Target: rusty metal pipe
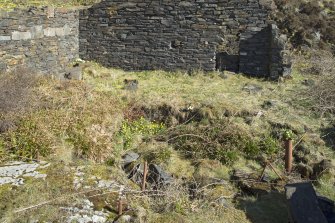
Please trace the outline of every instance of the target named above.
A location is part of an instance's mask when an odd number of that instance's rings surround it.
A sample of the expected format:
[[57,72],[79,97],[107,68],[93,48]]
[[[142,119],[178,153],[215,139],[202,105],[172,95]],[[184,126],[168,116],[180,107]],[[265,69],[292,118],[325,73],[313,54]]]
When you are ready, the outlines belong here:
[[293,145],[292,140],[286,140],[285,143],[285,168],[287,172],[287,173],[291,173],[292,169],[293,155]]

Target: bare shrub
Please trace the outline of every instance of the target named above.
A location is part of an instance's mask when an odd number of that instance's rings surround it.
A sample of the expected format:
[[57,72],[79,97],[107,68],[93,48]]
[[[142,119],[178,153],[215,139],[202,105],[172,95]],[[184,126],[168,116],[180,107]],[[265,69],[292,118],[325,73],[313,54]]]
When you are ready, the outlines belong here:
[[331,113],[335,114],[335,87],[334,89],[335,83],[335,76],[325,76],[319,80],[312,88],[307,90],[308,100],[311,108],[321,114],[321,116],[325,114],[326,113]]
[[37,100],[34,100],[34,93],[33,88],[37,86],[38,78],[37,76],[23,70],[21,70],[11,74],[4,74],[0,75],[0,114],[17,113],[25,112],[29,110],[33,107]]
[[306,45],[311,47],[320,48],[333,51],[334,54],[335,36],[335,29],[334,25],[335,17],[333,13],[328,13],[334,11],[334,6],[326,1],[321,1],[311,0],[313,1],[295,0],[290,1],[284,0],[275,0],[277,7],[277,12],[273,14],[274,18],[283,32],[285,32],[289,37],[292,44],[296,48]]
[[239,155],[243,155],[249,158],[257,159],[260,154],[266,154],[270,156],[274,155],[277,151],[278,144],[277,141],[269,136],[262,136],[262,140],[260,140],[251,134],[245,129],[226,120],[220,120],[210,125],[196,124],[192,124],[175,128],[170,134],[168,142],[188,158],[195,159],[199,159],[206,158],[219,161],[225,164],[232,164],[238,160]]
[[303,57],[305,58],[300,58],[298,62],[300,64],[304,64],[300,69],[302,73],[304,73],[316,75],[331,75],[335,74],[335,66],[334,68],[335,58],[331,52],[323,50],[311,50]]

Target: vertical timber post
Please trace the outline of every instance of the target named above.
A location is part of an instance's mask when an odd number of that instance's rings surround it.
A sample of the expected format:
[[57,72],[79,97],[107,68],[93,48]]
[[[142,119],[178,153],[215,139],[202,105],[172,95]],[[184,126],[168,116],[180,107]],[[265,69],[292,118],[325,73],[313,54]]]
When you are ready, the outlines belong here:
[[293,146],[292,141],[293,140],[289,139],[285,141],[285,151],[286,149],[285,156],[285,168],[287,172],[287,173],[291,173],[292,169],[293,153]]
[[142,191],[145,191],[146,189],[146,184],[148,169],[148,164],[146,160],[144,164],[143,176],[142,187]]
[[118,216],[121,216],[123,213],[123,203],[124,205],[123,201],[124,203],[123,197],[124,199],[124,188],[125,187],[121,186],[119,191],[119,195],[117,205],[117,210]]
[[118,203],[118,216],[121,216],[123,213],[123,202],[122,198],[119,198]]

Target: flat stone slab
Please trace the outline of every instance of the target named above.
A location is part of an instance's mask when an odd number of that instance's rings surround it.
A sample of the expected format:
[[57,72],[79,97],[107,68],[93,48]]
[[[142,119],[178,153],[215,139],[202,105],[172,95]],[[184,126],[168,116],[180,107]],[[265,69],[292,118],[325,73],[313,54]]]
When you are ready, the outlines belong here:
[[297,223],[328,223],[328,222],[321,209],[315,192],[313,187],[311,183],[296,183],[294,184],[289,184],[285,186],[286,196],[288,203],[291,219],[292,217],[292,222]]
[[107,213],[103,211],[98,211],[94,210],[94,206],[93,203],[86,199],[85,200],[81,200],[79,204],[77,205],[81,207],[79,207],[73,206],[75,207],[63,207],[60,209],[68,213],[68,216],[64,222],[69,223],[75,222],[82,223],[102,223],[107,222],[108,217],[108,213]]
[[0,185],[9,184],[11,184],[17,186],[24,184],[24,180],[23,177],[43,178],[43,180],[47,176],[46,174],[42,174],[37,171],[37,169],[45,168],[50,165],[46,163],[34,163],[16,162],[12,162],[6,164],[2,166],[0,166]]

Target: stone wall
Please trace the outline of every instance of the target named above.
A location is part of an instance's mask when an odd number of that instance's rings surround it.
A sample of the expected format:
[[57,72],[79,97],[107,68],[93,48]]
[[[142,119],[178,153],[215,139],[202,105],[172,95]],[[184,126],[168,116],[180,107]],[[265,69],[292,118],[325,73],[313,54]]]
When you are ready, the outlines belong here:
[[150,70],[159,69],[171,71],[176,70],[203,70],[207,71],[222,70],[228,70],[263,77],[277,78],[281,75],[289,73],[290,69],[290,64],[287,60],[285,48],[285,39],[280,34],[276,27],[268,18],[270,8],[263,3],[269,0],[191,0],[187,1],[175,0],[128,0],[105,0],[86,9],[75,9],[31,8],[27,10],[16,10],[9,12],[0,12],[0,72],[11,71],[21,67],[38,72],[57,75],[61,77],[69,75],[69,63],[80,56],[83,59],[96,61],[108,67],[116,67],[128,70]]
[[206,71],[223,70],[229,70],[259,76],[274,77],[280,75],[280,69],[271,65],[274,61],[278,65],[282,62],[272,59],[272,49],[276,49],[276,54],[282,50],[273,44],[273,34],[279,34],[272,31],[272,26],[268,19],[268,9],[257,0],[193,0],[187,1],[175,0],[171,1],[149,0],[133,0],[129,1],[119,0],[106,0],[80,12],[80,56],[84,59],[97,61],[106,66],[117,67],[128,70],[151,70],[155,69],[172,70],[193,70],[202,69]]
[[21,68],[25,70],[40,72],[45,74],[62,75],[70,62],[79,57],[79,40],[78,36],[79,26],[79,11],[69,9],[37,8],[31,8],[26,10],[16,10],[9,12],[0,12],[0,72],[9,72],[15,69]]

